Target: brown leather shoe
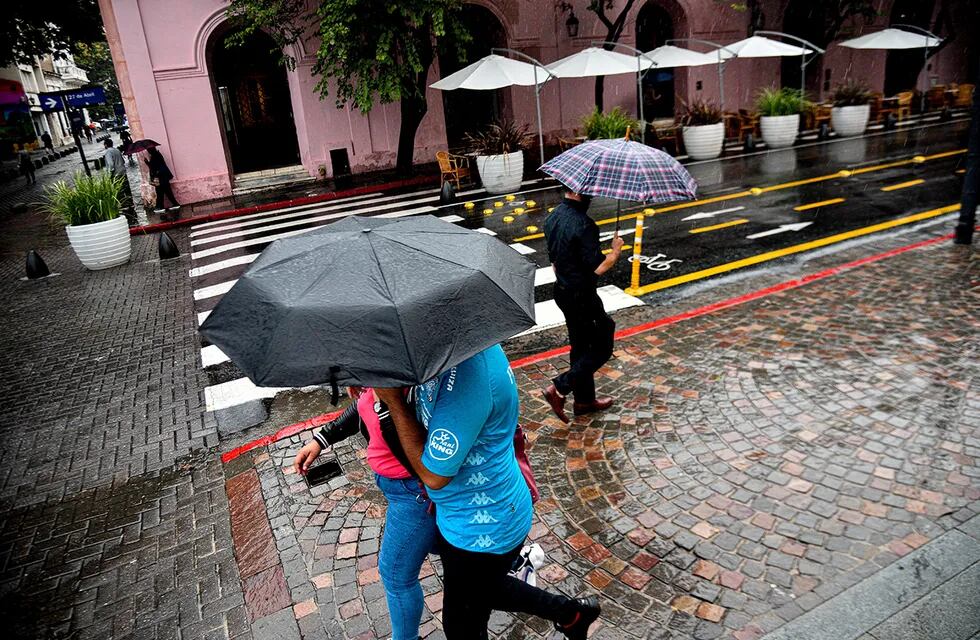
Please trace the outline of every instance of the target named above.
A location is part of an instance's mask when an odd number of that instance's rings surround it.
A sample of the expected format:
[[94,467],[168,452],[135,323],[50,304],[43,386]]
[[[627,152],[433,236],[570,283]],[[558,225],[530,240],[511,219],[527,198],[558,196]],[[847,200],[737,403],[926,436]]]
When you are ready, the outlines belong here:
[[564,410],[566,398],[558,392],[554,384],[550,384],[543,392],[543,396],[549,404],[552,410],[559,419],[565,423],[569,423],[570,421]]
[[579,415],[607,410],[613,403],[613,399],[609,397],[602,397],[600,398],[596,398],[593,402],[587,403],[583,403],[575,402],[573,405],[573,411],[575,415]]

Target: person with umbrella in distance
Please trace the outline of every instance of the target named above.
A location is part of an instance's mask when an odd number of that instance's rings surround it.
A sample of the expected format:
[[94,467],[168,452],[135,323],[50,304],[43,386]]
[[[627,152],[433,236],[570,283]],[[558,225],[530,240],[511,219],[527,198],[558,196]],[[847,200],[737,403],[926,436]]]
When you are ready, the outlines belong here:
[[[629,140],[629,130],[625,139],[599,140],[583,143],[559,155],[543,165],[540,169],[560,181],[568,190],[563,201],[546,219],[544,229],[550,259],[556,275],[555,302],[565,316],[570,345],[570,368],[556,377],[542,394],[557,417],[565,423],[570,422],[565,410],[567,394],[574,394],[573,412],[578,415],[605,410],[613,404],[612,398],[595,396],[594,374],[613,354],[615,323],[608,315],[596,290],[598,278],[614,267],[620,256],[624,242],[619,236],[619,208],[622,200],[656,203],[695,198],[697,184],[691,176],[674,158],[663,152]],[[616,231],[608,255],[603,255],[600,246],[598,226],[587,214],[593,195],[617,199]]]
[[387,408],[369,388],[349,387],[349,394],[354,400],[341,415],[314,433],[312,440],[303,447],[294,460],[294,470],[300,475],[305,475],[318,455],[328,447],[358,433],[367,439],[366,459],[387,502],[384,530],[378,561],[378,568],[384,590],[392,627],[392,640],[417,640],[424,601],[419,575],[423,562],[434,547],[437,536],[436,524],[424,485],[415,474],[401,447]]

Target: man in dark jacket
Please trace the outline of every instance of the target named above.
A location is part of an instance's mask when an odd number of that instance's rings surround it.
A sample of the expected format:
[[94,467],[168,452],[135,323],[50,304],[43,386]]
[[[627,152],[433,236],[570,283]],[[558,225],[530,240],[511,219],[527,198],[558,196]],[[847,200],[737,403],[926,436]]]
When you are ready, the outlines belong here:
[[596,398],[593,374],[612,356],[615,323],[605,312],[603,304],[596,290],[599,276],[611,269],[620,256],[624,242],[617,234],[612,241],[612,250],[605,257],[600,248],[598,225],[586,214],[592,197],[574,193],[566,193],[565,199],[546,220],[544,229],[550,259],[556,275],[555,301],[565,317],[571,349],[569,369],[555,378],[544,391],[544,396],[558,418],[567,423],[569,419],[565,412],[565,400],[568,393],[574,393],[573,412],[578,415],[607,409],[614,402],[608,397]]

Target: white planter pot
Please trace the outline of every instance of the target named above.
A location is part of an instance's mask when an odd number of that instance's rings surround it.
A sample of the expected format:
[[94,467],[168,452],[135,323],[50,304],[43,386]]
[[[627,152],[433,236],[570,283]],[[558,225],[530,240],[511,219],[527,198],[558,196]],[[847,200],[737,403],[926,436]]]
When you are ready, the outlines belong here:
[[870,113],[870,105],[865,105],[849,106],[832,108],[831,113],[831,118],[833,130],[840,136],[853,136],[863,134],[867,126]]
[[523,176],[523,151],[517,151],[512,153],[488,156],[476,156],[476,163],[481,181],[488,194],[499,194],[512,193],[518,191],[521,185]]
[[798,134],[800,114],[794,114],[785,116],[762,116],[760,119],[760,125],[762,137],[768,148],[780,148],[792,146]]
[[721,154],[724,138],[724,123],[720,122],[715,124],[707,125],[684,127],[682,133],[684,145],[688,156],[694,160],[700,160],[716,158]]
[[99,270],[127,263],[131,254],[131,239],[126,218],[121,215],[111,220],[92,224],[76,226],[68,225],[66,230],[71,245],[83,266],[91,270]]

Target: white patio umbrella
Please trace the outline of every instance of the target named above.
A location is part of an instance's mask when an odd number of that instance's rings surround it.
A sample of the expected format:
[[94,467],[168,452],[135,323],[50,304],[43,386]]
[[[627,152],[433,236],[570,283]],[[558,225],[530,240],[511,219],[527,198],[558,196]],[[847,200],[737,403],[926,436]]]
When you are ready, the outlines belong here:
[[539,94],[542,85],[553,76],[545,67],[532,58],[521,53],[507,49],[494,49],[494,51],[505,51],[532,61],[532,63],[515,60],[493,53],[430,85],[431,88],[442,90],[470,89],[475,90],[492,90],[514,85],[521,86],[535,86],[535,91],[539,144],[542,164],[544,164],[544,153],[542,123]]
[[730,52],[734,52],[739,58],[799,56],[815,52],[810,49],[788,44],[760,36],[753,36],[725,46],[725,50],[719,53],[725,59],[733,57]]
[[[674,59],[677,63],[671,66],[700,66],[704,64],[717,64],[719,80],[719,107],[724,111],[724,65],[727,60],[739,56],[727,46],[713,41],[695,38],[677,38],[667,40],[665,45],[653,50],[648,54],[656,60],[658,55],[666,59]],[[678,47],[671,46],[671,42],[692,42],[708,46],[715,47],[711,52],[701,53]],[[707,60],[702,64],[701,60]]]
[[[927,61],[929,49],[940,44],[943,40],[927,30],[911,25],[894,25],[919,30],[914,32],[892,27],[838,43],[841,46],[856,49],[903,49],[924,48],[924,65]],[[925,112],[925,89],[921,96],[920,111]]]
[[718,63],[717,57],[713,54],[703,53],[671,45],[664,45],[645,53],[646,57],[650,59],[656,67],[662,68],[681,67],[700,66]]
[[576,78],[635,73],[639,70],[648,69],[651,65],[650,61],[640,58],[597,47],[589,47],[580,51],[547,65],[546,69],[559,78]]

